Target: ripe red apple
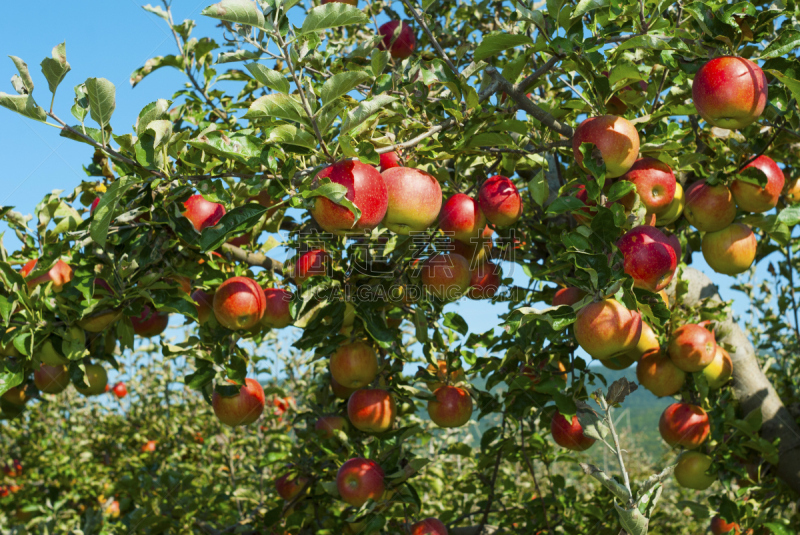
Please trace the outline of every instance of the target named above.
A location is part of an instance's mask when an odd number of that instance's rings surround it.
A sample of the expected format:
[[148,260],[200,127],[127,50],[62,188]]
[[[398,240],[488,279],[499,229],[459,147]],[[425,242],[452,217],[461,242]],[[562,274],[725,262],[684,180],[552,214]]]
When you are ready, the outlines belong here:
[[580,151],[581,144],[585,142],[593,143],[598,150],[606,167],[606,178],[614,178],[622,176],[632,167],[638,156],[639,150],[639,135],[633,124],[621,117],[610,115],[586,118],[579,126],[574,133],[572,142],[573,152],[576,161],[583,169],[583,155]]
[[292,293],[286,290],[277,288],[264,288],[265,304],[265,311],[261,321],[264,326],[279,329],[284,328],[293,322],[290,310],[290,306],[292,299]]
[[711,521],[710,528],[713,535],[723,535],[733,533],[736,535],[740,535],[740,526],[735,523],[729,523],[724,520],[719,516],[714,516]]
[[639,361],[637,365],[636,372],[638,382],[655,395],[659,397],[670,396],[678,392],[683,387],[686,377],[686,373],[675,365],[666,353],[658,349],[654,349],[644,354]]
[[676,183],[675,188],[675,194],[672,201],[664,211],[657,214],[656,219],[656,226],[666,226],[671,224],[678,220],[683,213],[685,206],[685,195],[684,190],[680,183]]
[[[54,292],[60,292],[64,286],[73,279],[73,270],[67,263],[59,259],[47,272],[35,278],[26,280],[28,288],[31,289],[40,284],[44,284],[48,282],[52,282]],[[37,267],[38,260],[34,259],[25,264],[20,272],[23,277],[27,279],[28,275]]]
[[674,403],[666,408],[662,414],[659,423],[659,430],[663,439],[672,447],[681,446],[687,449],[694,449],[700,446],[707,438],[710,432],[709,416],[701,407],[685,403]]
[[507,227],[516,223],[522,214],[523,208],[521,197],[513,181],[506,177],[499,175],[495,175],[484,182],[479,191],[478,199],[481,211],[489,222],[500,227]]
[[730,187],[737,205],[741,210],[758,213],[768,211],[775,207],[783,190],[785,181],[784,174],[778,165],[769,157],[761,155],[744,167],[742,170],[753,167],[763,172],[767,178],[767,183],[763,188],[757,185],[739,180],[734,180]]
[[51,366],[46,364],[42,364],[34,373],[34,382],[40,391],[51,394],[57,394],[65,390],[70,385],[70,379],[67,367],[64,365]]
[[686,199],[684,211],[685,217],[694,227],[703,232],[711,232],[723,229],[732,223],[736,215],[736,206],[730,189],[722,183],[711,187],[704,181],[699,181],[692,184],[686,191]]
[[434,296],[445,301],[452,301],[457,299],[469,289],[472,275],[468,261],[459,254],[444,254],[438,253],[423,262],[421,278],[425,290]]
[[213,302],[213,311],[218,322],[223,326],[231,330],[250,329],[260,322],[264,315],[266,306],[264,291],[252,278],[237,276],[226,280],[218,288],[214,295]]
[[354,388],[349,388],[342,385],[335,380],[331,374],[330,383],[331,389],[335,397],[345,400],[349,399],[350,395],[358,389]]
[[339,346],[330,357],[330,369],[332,377],[341,385],[350,388],[361,388],[370,384],[378,374],[378,361],[376,352],[371,346],[359,341]]
[[457,193],[450,197],[442,208],[439,217],[439,226],[445,234],[465,243],[477,243],[486,225],[486,219],[478,203],[471,197],[462,193]]
[[156,449],[157,443],[158,442],[154,440],[150,440],[143,444],[140,448],[142,452],[147,453],[154,452]]
[[672,279],[677,267],[677,260],[674,248],[661,231],[651,225],[643,225],[632,228],[616,243],[624,257],[624,271],[633,278],[635,287],[657,292],[666,287]]
[[553,415],[551,423],[551,433],[556,443],[565,448],[575,451],[585,451],[595,443],[595,439],[585,436],[577,417],[573,415],[570,423],[561,413],[556,411]]
[[[668,209],[674,198],[677,181],[670,166],[654,158],[647,157],[635,161],[633,165],[620,179],[629,181],[636,186],[636,191],[647,210],[647,214],[659,214]],[[632,193],[621,201],[626,204],[625,200],[632,204]]]
[[346,428],[347,422],[344,417],[337,415],[329,415],[320,417],[315,424],[314,429],[322,439],[328,439],[334,437],[334,430],[339,430],[344,431]]
[[729,56],[715,58],[704,64],[696,74],[692,86],[692,98],[699,115],[712,125],[728,129],[738,129],[743,128],[755,121],[762,113],[766,105],[768,94],[768,86],[766,78],[760,67],[748,59]]
[[669,355],[675,365],[684,371],[692,373],[700,371],[711,363],[715,356],[717,347],[713,333],[698,324],[686,324],[674,330],[670,338],[668,347]]
[[577,303],[586,296],[586,292],[576,287],[566,287],[562,288],[559,288],[555,293],[550,306],[561,306],[566,305],[571,306]]
[[434,518],[427,518],[416,523],[411,526],[411,535],[449,535],[445,524],[438,519]]
[[395,166],[382,173],[388,194],[388,206],[383,222],[388,229],[398,234],[407,235],[415,231],[419,232],[427,229],[436,222],[438,216],[442,206],[442,193],[441,188],[436,178],[429,174],[413,168]]
[[336,481],[338,491],[342,500],[354,507],[360,507],[370,499],[375,500],[380,499],[384,492],[384,471],[377,463],[371,460],[362,458],[354,458],[345,462],[338,471]]
[[83,395],[88,396],[98,395],[105,392],[108,382],[107,371],[99,364],[89,364],[85,366],[85,373],[84,380],[89,387],[76,387],[76,390]]
[[428,400],[428,414],[432,421],[440,427],[449,428],[460,427],[464,425],[470,420],[473,410],[473,405],[472,400],[468,392],[464,389],[451,386],[442,386],[434,392],[434,399]]
[[197,304],[198,323],[201,325],[205,324],[213,311],[213,294],[201,289],[196,289],[191,295],[191,299]]
[[290,473],[287,473],[280,477],[275,481],[275,486],[279,496],[287,501],[291,501],[304,490],[309,481],[307,477]]
[[190,197],[184,204],[185,211],[181,214],[187,218],[199,233],[205,228],[217,225],[226,212],[225,207],[221,204],[206,200],[202,195],[196,194]]
[[392,428],[397,411],[395,400],[389,392],[383,389],[359,389],[350,396],[347,405],[347,413],[351,424],[356,428],[364,432],[374,434],[382,433]]
[[400,157],[397,151],[393,151],[385,153],[379,155],[380,165],[380,169],[381,173],[382,173],[389,169],[397,167],[402,167],[402,163],[400,161]]
[[[404,21],[398,21],[394,20],[383,24],[379,28],[379,34],[383,37],[382,41],[378,43],[378,47],[382,50],[389,50],[391,55],[394,59],[401,60],[405,59],[412,55],[415,49],[416,39],[413,31],[410,25]],[[397,26],[401,26],[399,30]]]
[[757,253],[757,240],[753,232],[747,225],[740,223],[734,223],[720,231],[708,232],[702,238],[702,250],[704,258],[710,267],[716,272],[729,275],[735,275],[748,270],[754,261]]
[[485,299],[491,299],[496,293],[502,284],[501,268],[497,265],[488,261],[478,266],[472,271],[470,282],[470,288],[467,294],[469,298],[474,300]]
[[437,381],[426,382],[426,385],[431,392],[433,392],[445,385],[454,385],[460,382],[466,381],[466,377],[463,368],[455,368],[450,372],[448,381],[447,366],[447,362],[441,359],[437,361],[437,365],[429,364],[426,369],[428,373],[437,376]]
[[[680,263],[682,256],[682,248],[680,240],[676,234],[665,234],[666,239],[668,244],[671,246],[675,253],[676,257],[678,263]],[[668,298],[664,296],[664,302],[668,307]],[[663,288],[662,290],[657,293],[663,292]],[[666,294],[663,295],[666,296]]]
[[732,377],[733,365],[732,360],[729,353],[721,346],[717,345],[715,356],[711,363],[701,371],[706,378],[710,388],[717,389],[724,385]]
[[711,466],[713,461],[711,457],[703,453],[692,451],[688,451],[681,454],[674,470],[674,476],[679,485],[686,488],[697,490],[707,490],[717,479],[716,473],[710,475],[706,473]]
[[640,312],[631,311],[614,299],[603,299],[605,300],[590,303],[578,311],[574,329],[575,336],[579,345],[595,359],[602,360],[627,353],[636,347],[641,336],[642,328],[642,321]]
[[128,391],[126,386],[124,382],[117,382],[112,389],[112,391],[119,400],[127,396]]
[[261,416],[265,405],[265,395],[262,387],[255,379],[246,378],[245,383],[236,394],[229,396],[223,396],[215,389],[212,398],[212,406],[215,414],[221,423],[233,427],[251,424]]
[[360,232],[373,229],[382,221],[387,211],[388,201],[387,187],[379,172],[373,167],[356,160],[342,160],[325,168],[317,174],[317,179],[328,178],[334,183],[347,187],[345,197],[360,209],[362,215],[356,224],[354,215],[346,206],[339,205],[324,197],[316,197],[310,212],[312,216],[323,230],[337,234],[345,234],[349,232]]
[[298,256],[293,269],[293,278],[299,286],[309,278],[315,276],[323,276],[328,274],[328,267],[331,259],[329,254],[325,251],[321,249],[313,249],[302,253]]
[[150,305],[144,305],[140,316],[130,318],[133,328],[135,334],[144,337],[151,337],[159,335],[165,331],[168,325],[169,319],[169,314],[151,310]]

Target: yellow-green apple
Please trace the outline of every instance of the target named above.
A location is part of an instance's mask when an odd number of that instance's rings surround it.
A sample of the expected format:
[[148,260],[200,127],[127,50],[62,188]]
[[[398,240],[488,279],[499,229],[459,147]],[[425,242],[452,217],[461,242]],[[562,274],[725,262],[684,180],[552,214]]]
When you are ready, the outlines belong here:
[[191,196],[188,200],[184,202],[184,211],[182,215],[187,218],[199,233],[205,228],[217,225],[226,212],[225,207],[221,204],[206,200],[202,195],[196,194]]
[[264,326],[274,328],[284,328],[292,323],[292,318],[290,310],[290,306],[292,299],[292,293],[286,290],[277,288],[264,288],[265,306],[265,311],[261,321]]
[[370,384],[378,374],[378,362],[377,355],[374,349],[366,343],[358,341],[339,346],[330,357],[330,369],[333,379],[342,386],[352,389],[362,388]]
[[480,238],[486,226],[486,219],[478,203],[471,197],[462,193],[456,193],[448,199],[442,208],[439,217],[439,228],[448,236],[468,244]]
[[191,299],[195,302],[197,307],[198,322],[201,326],[206,323],[210,317],[213,310],[213,294],[201,289],[196,289],[191,295]]
[[315,424],[314,429],[320,437],[325,439],[332,438],[335,430],[339,430],[344,431],[346,428],[346,420],[344,417],[337,415],[329,415],[320,417]]
[[624,258],[624,271],[633,278],[635,287],[657,292],[666,287],[672,279],[677,267],[677,258],[673,246],[662,232],[653,226],[641,225],[630,230],[616,242]]
[[674,470],[674,476],[679,485],[685,488],[697,490],[707,490],[717,479],[716,473],[712,474],[707,473],[711,466],[713,461],[711,457],[705,454],[694,451],[688,451],[681,454]]
[[340,399],[346,400],[358,389],[354,388],[349,388],[342,385],[335,380],[331,374],[330,383],[331,389],[334,394],[334,396]]
[[642,356],[637,365],[636,374],[638,382],[658,397],[670,396],[680,391],[686,381],[686,373],[675,365],[666,353],[658,349],[653,349]]
[[452,301],[457,299],[467,291],[470,285],[472,275],[468,261],[459,254],[446,254],[438,253],[423,262],[421,278],[425,290],[434,296],[445,301]]
[[703,232],[713,232],[727,227],[734,221],[736,214],[736,205],[731,192],[729,188],[722,183],[712,187],[702,180],[692,184],[686,191],[686,198],[684,210],[685,217],[694,227]]
[[345,462],[338,470],[336,479],[337,489],[342,500],[354,507],[360,507],[370,499],[377,500],[381,498],[385,489],[383,469],[374,461],[362,458],[354,458]]
[[52,366],[64,365],[69,362],[55,347],[53,343],[54,339],[60,348],[61,343],[61,339],[53,338],[45,341],[39,349],[36,355],[41,363]]
[[586,296],[586,292],[576,287],[564,287],[558,289],[555,293],[550,306],[561,306],[566,305],[571,306],[577,303]]
[[402,166],[398,152],[396,150],[390,152],[384,153],[379,155],[380,169],[381,173],[382,173],[389,169]]
[[585,451],[595,443],[595,439],[585,436],[582,427],[579,422],[577,416],[573,415],[571,421],[568,421],[560,412],[556,411],[553,415],[551,423],[551,431],[553,438],[557,444],[567,449],[575,451]]
[[423,171],[406,167],[392,167],[382,173],[388,195],[388,205],[383,222],[388,229],[398,234],[407,235],[413,232],[420,232],[425,230],[435,223],[442,206],[442,192],[439,184],[435,177]]
[[391,55],[395,59],[402,60],[407,58],[413,54],[416,44],[416,39],[413,31],[410,25],[404,21],[393,20],[383,24],[379,28],[378,33],[383,37],[382,41],[378,42],[378,48],[382,50],[389,50]]
[[106,370],[99,364],[89,364],[85,366],[84,382],[89,386],[85,387],[80,387],[76,386],[76,390],[80,393],[86,396],[92,396],[104,393],[108,384],[108,379]]
[[436,518],[425,518],[411,526],[411,535],[449,535],[445,524]]
[[559,360],[551,362],[543,360],[536,364],[524,364],[520,369],[520,373],[528,378],[533,386],[538,385],[541,381],[541,373],[544,371],[548,372],[560,383],[565,387],[567,382],[567,371],[564,363]]
[[717,515],[712,518],[710,528],[713,535],[722,535],[731,534],[740,535],[740,526],[736,523],[728,523],[719,516]]
[[643,321],[642,324],[642,332],[636,347],[625,354],[625,356],[632,360],[631,362],[637,361],[646,353],[651,350],[660,348],[660,344],[657,335],[649,324]]
[[321,249],[314,249],[301,253],[297,258],[293,270],[293,278],[299,286],[309,278],[315,276],[323,276],[327,274],[327,269],[330,262],[330,255],[325,251]]
[[672,201],[665,210],[656,216],[656,226],[666,226],[671,224],[678,220],[683,213],[685,206],[685,196],[683,187],[680,183],[676,183],[675,188],[675,193]]
[[500,227],[507,227],[516,223],[522,214],[523,208],[521,197],[513,181],[506,177],[500,175],[496,175],[487,179],[482,185],[479,191],[478,197],[480,209],[489,222]]
[[66,366],[62,364],[53,366],[45,364],[42,364],[34,373],[34,383],[40,391],[51,394],[56,394],[65,390],[68,386],[70,382],[69,372]]
[[[261,416],[265,405],[265,395],[262,387],[255,379],[246,378],[238,393],[231,396],[224,396],[215,388],[212,398],[212,406],[215,414],[219,421],[228,426],[233,427],[251,424]],[[234,382],[228,379],[229,384]]]
[[[46,273],[30,279],[26,280],[27,286],[31,289],[38,285],[53,282],[53,291],[60,292],[63,288],[63,286],[70,282],[73,277],[73,270],[67,263],[59,259]],[[34,259],[25,264],[21,270],[21,275],[26,279],[35,269],[38,263],[38,259]]]
[[381,433],[391,429],[397,412],[396,403],[391,393],[383,389],[359,389],[350,396],[347,405],[347,412],[350,423],[356,428],[364,432],[374,434]]
[[785,179],[782,171],[775,161],[764,155],[760,155],[742,169],[740,173],[749,168],[755,168],[763,172],[767,179],[767,183],[764,187],[737,179],[731,185],[731,190],[737,205],[741,210],[758,213],[768,211],[776,207],[784,187]]
[[702,241],[702,251],[704,258],[710,267],[716,272],[729,275],[735,275],[747,271],[755,260],[757,249],[757,240],[750,227],[741,223],[734,223],[721,230],[704,234]]
[[309,481],[307,477],[300,475],[296,475],[291,473],[287,473],[280,477],[275,481],[275,485],[278,495],[285,500],[290,501],[299,495],[305,488]]
[[728,352],[722,346],[717,345],[715,356],[711,363],[702,370],[702,372],[706,379],[710,388],[717,389],[724,385],[732,377],[733,365],[732,360]]
[[122,317],[122,309],[112,309],[94,313],[79,320],[77,324],[80,328],[91,333],[99,333],[104,331],[110,326]]
[[608,298],[588,304],[578,311],[574,329],[575,336],[578,343],[589,355],[598,360],[602,360],[625,354],[635,348],[640,339],[642,331],[642,321],[641,314],[637,311],[632,311],[612,298]]
[[621,370],[626,369],[632,365],[637,360],[629,353],[621,355],[607,359],[601,360],[600,363],[605,367],[612,370]]
[[332,182],[346,188],[345,198],[361,210],[361,218],[356,223],[354,214],[346,207],[338,204],[322,196],[316,197],[310,210],[312,216],[323,230],[337,234],[357,233],[375,228],[383,219],[387,211],[388,201],[387,187],[378,170],[357,160],[343,160],[330,165],[318,173],[316,180],[327,178]]
[[606,178],[614,178],[622,176],[631,168],[638,157],[639,149],[639,135],[633,124],[621,117],[609,115],[586,118],[576,129],[572,140],[573,154],[578,165],[585,169],[583,165],[583,155],[580,150],[581,143],[593,143],[606,167]]
[[[654,158],[647,157],[635,161],[633,165],[620,179],[629,181],[635,185],[638,195],[648,214],[660,214],[667,210],[674,199],[677,181],[670,166]],[[630,194],[621,200],[623,205],[633,205],[633,194]]]
[[686,403],[674,403],[667,407],[661,415],[659,423],[659,430],[664,441],[672,447],[681,446],[687,449],[696,449],[707,439],[710,432],[709,416],[701,407]]
[[485,299],[490,299],[495,295],[502,283],[501,268],[496,264],[487,261],[473,269],[470,280],[470,288],[467,294],[469,298],[474,300]]
[[669,341],[668,349],[671,360],[677,367],[688,373],[698,372],[710,364],[714,358],[717,346],[715,340],[714,334],[707,329],[697,324],[684,324],[673,331]]
[[766,78],[760,67],[748,59],[730,56],[725,56],[712,59],[703,65],[695,75],[692,85],[692,99],[699,115],[713,126],[728,129],[736,129],[743,128],[755,121],[762,113],[767,102],[768,86]]
[[791,179],[785,183],[784,194],[789,202],[793,203],[797,203],[800,199],[800,177],[796,177],[798,178]]
[[149,305],[144,305],[140,316],[130,318],[133,328],[135,334],[144,337],[151,337],[159,335],[165,331],[168,325],[169,319],[168,313],[164,313],[152,310]]
[[472,400],[468,392],[464,389],[451,386],[442,386],[434,392],[434,398],[429,400],[427,408],[429,416],[434,423],[443,428],[452,428],[464,426],[470,419],[473,411],[473,405]]
[[128,392],[127,388],[124,382],[119,381],[111,389],[115,396],[119,399],[121,399],[127,396]]
[[252,278],[237,276],[226,280],[218,288],[214,295],[213,302],[213,311],[218,322],[223,326],[231,330],[250,329],[258,324],[264,316],[266,306],[266,302],[263,289]]

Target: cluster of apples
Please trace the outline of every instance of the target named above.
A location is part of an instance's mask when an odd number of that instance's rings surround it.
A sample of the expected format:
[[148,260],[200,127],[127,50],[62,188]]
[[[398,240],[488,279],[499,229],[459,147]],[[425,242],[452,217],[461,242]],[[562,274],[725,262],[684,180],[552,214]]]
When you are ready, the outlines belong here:
[[12,483],[0,485],[0,499],[16,493],[20,491],[23,487],[15,480],[23,475],[23,466],[19,459],[13,459],[11,463],[5,464],[3,466],[3,473],[9,478],[13,480]]

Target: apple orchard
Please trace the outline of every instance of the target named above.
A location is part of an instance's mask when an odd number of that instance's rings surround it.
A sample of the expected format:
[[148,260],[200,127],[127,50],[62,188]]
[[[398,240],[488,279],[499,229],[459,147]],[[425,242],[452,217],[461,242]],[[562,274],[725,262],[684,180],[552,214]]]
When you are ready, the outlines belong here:
[[[66,89],[70,68],[63,42],[41,64],[41,74],[14,55],[13,94],[0,93],[3,112],[49,124],[87,153],[86,178],[72,190],[46,194],[29,217],[3,206],[0,215],[20,246],[0,252],[0,406],[2,410],[0,524],[8,533],[499,534],[794,534],[800,532],[800,329],[795,284],[800,216],[799,8],[794,2],[517,1],[492,3],[239,0],[224,0],[201,11],[219,24],[214,38],[192,34],[196,24],[169,3],[143,6],[175,38],[175,54],[151,58],[131,75],[131,84],[157,83],[159,68],[178,69],[187,82],[141,110],[131,132],[114,120],[116,89],[101,73],[74,86],[74,104],[66,111],[46,102]],[[647,424],[663,446],[654,456],[631,443],[615,418],[643,389],[668,402]],[[751,311],[748,320],[736,318],[714,283],[731,287]],[[498,320],[470,326],[458,311],[501,305]],[[126,379],[109,384],[109,371]]]

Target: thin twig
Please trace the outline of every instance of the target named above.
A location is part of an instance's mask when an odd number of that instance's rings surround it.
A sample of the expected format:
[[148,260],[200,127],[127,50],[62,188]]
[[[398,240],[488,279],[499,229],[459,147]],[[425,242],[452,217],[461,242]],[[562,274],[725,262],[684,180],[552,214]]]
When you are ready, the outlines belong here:
[[530,75],[517,84],[516,83],[515,89],[520,92],[524,93],[543,75],[550,71],[557,63],[565,57],[561,55],[555,55],[548,60],[547,62],[537,69]]
[[619,438],[614,425],[612,413],[612,406],[606,402],[605,398],[601,394],[599,397],[602,402],[602,407],[606,413],[606,418],[612,437],[616,451],[617,456],[626,489],[628,490],[629,496],[633,496],[630,484],[629,476],[625,467],[621,448]]
[[[482,533],[484,528],[488,522],[488,520],[494,500],[496,488],[496,483],[503,454],[503,448],[501,444],[498,450],[497,456],[494,467],[488,495],[486,507],[480,524],[477,533]],[[504,440],[504,433],[506,425],[506,421],[505,414],[503,414],[503,421],[500,435],[501,441]]]
[[740,166],[739,169],[740,172],[749,165],[765,153],[766,151],[776,138],[779,133],[781,129],[775,128],[773,134],[764,146],[760,149],[758,153],[753,156]]
[[406,0],[402,0],[403,3],[426,34],[428,38],[435,48],[441,57],[456,76],[459,74],[456,68],[444,51],[425,23],[421,16],[411,4]]
[[525,433],[524,422],[520,421],[521,433],[522,449],[521,447],[522,454],[533,480],[539,500],[541,504],[544,516],[545,525],[548,533],[552,533],[547,512],[546,506],[544,502],[544,497],[541,492],[536,475],[533,464],[526,450],[525,439]]

